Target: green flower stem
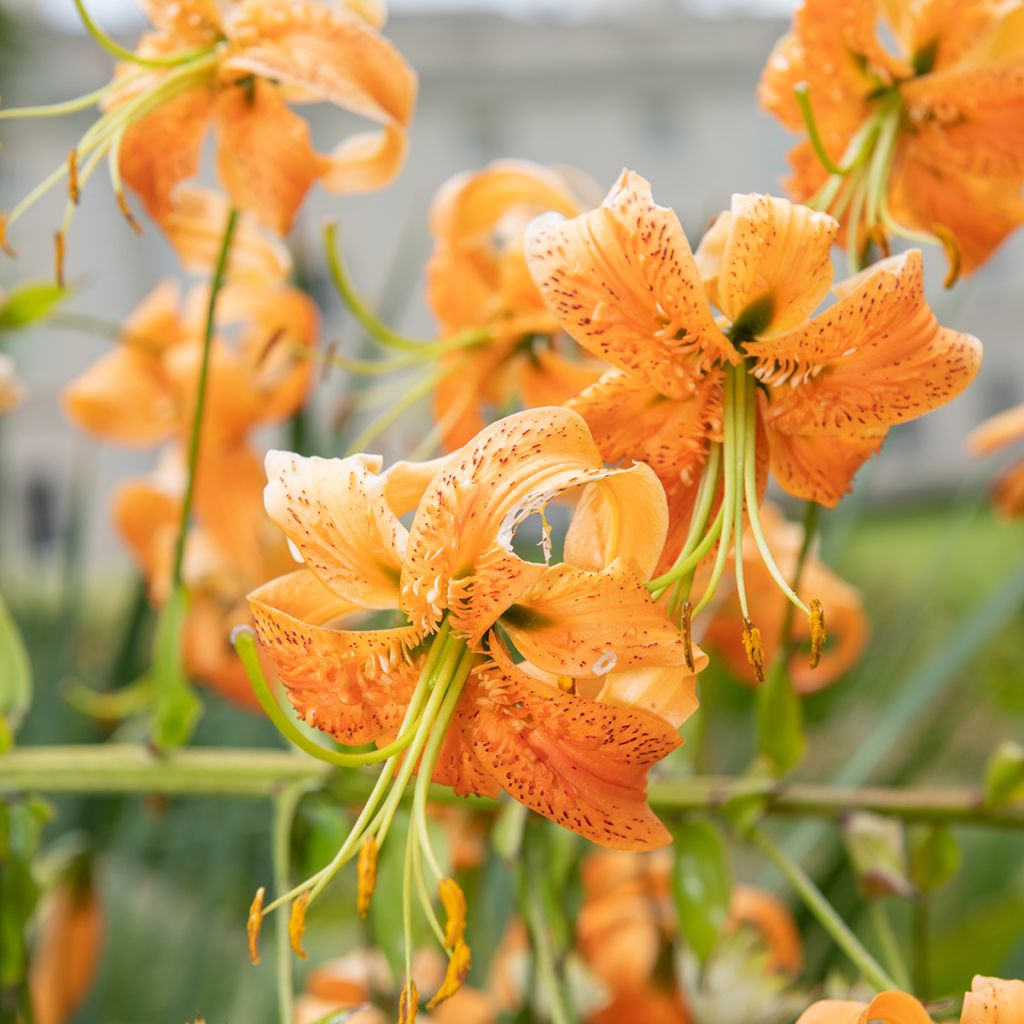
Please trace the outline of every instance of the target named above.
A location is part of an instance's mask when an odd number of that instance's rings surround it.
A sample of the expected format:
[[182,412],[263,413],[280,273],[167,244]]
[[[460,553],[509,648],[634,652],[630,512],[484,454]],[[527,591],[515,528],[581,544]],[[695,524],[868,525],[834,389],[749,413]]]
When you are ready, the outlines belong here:
[[[34,746],[17,748],[0,757],[0,795],[34,792],[54,794],[205,796],[272,798],[285,786],[297,782],[316,786],[332,781],[332,787],[343,799],[361,803],[368,796],[376,775],[365,770],[335,773],[330,766],[290,752],[239,748],[191,748],[157,755],[144,745],[108,744],[78,746]],[[938,822],[1024,829],[1024,804],[988,808],[980,789],[904,789],[889,787],[850,787],[766,781],[725,776],[695,776],[675,781],[651,783],[648,796],[651,806],[658,812],[719,810],[740,796],[761,796],[768,815],[790,818],[805,817],[839,818],[852,811],[867,811],[913,822]],[[482,809],[498,807],[494,801],[483,798],[461,798],[442,787],[431,787],[430,801],[440,803],[456,802]]]
[[861,972],[866,980],[879,991],[897,989],[898,985],[877,962],[850,929],[799,864],[792,860],[756,826],[748,834],[749,839],[779,870],[789,882],[819,923]]
[[202,357],[189,444],[186,488],[182,503],[180,527],[175,549],[173,567],[173,587],[180,588],[183,582],[182,575],[186,542],[194,498],[195,480],[199,456],[209,372],[209,367],[218,299],[225,281],[230,250],[238,219],[238,211],[232,207],[227,217],[211,282],[204,332]]
[[117,43],[103,32],[88,13],[82,0],[73,0],[76,9],[84,28],[97,44],[115,58],[149,68],[162,68],[178,66],[210,52],[209,48],[191,51],[166,58],[144,58]]
[[870,903],[869,912],[874,929],[879,941],[886,964],[902,991],[912,992],[912,985],[908,969],[901,950],[900,944],[882,900],[875,899]]
[[[274,799],[273,845],[272,849],[275,891],[283,892],[289,889],[291,837],[296,811],[304,791],[303,785],[299,783],[284,788]],[[276,922],[275,937],[275,959],[279,1015],[281,1024],[292,1024],[294,1017],[294,977],[287,918],[280,914]]]

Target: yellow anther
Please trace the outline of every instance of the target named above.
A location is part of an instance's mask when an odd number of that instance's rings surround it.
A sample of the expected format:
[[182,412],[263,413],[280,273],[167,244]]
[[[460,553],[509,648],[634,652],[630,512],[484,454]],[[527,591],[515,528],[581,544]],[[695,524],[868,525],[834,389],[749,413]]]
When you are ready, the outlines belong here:
[[365,918],[368,912],[377,881],[377,869],[379,848],[374,836],[367,836],[361,846],[357,863],[357,908],[361,918]]
[[419,995],[416,985],[410,977],[403,988],[400,999],[398,1024],[414,1024],[418,1011]]
[[695,672],[695,665],[692,642],[692,603],[687,599],[683,604],[680,614],[680,621],[679,625],[684,646],[684,654],[687,667],[691,672]]
[[567,694],[575,695],[576,691],[576,686],[575,679],[568,675],[561,675],[557,677],[557,684],[560,691]]
[[65,239],[62,231],[57,231],[54,236],[55,248],[55,279],[58,287],[64,288]]
[[67,158],[68,176],[68,193],[70,201],[73,205],[78,205],[80,198],[80,191],[78,171],[77,149],[72,149],[69,153]]
[[262,924],[265,887],[260,887],[257,891],[249,909],[246,928],[248,944],[248,950],[252,964],[257,966],[260,962],[259,945],[259,937]]
[[956,238],[952,231],[944,226],[936,224],[932,226],[931,232],[941,243],[948,261],[948,271],[943,283],[945,288],[951,288],[959,278],[961,269],[961,251]]
[[122,190],[116,191],[116,198],[119,210],[130,226],[136,234],[141,235],[143,231],[141,226],[136,219],[128,203],[126,196]]
[[742,639],[744,650],[749,663],[753,668],[758,682],[765,682],[765,656],[761,638],[761,630],[753,625],[749,618],[745,618]]
[[305,928],[305,920],[306,912],[309,901],[309,892],[307,891],[298,896],[291,905],[288,926],[289,941],[292,949],[301,959],[306,959],[308,955],[301,945],[302,938]]
[[7,234],[9,215],[6,211],[0,214],[0,248],[5,254],[11,258],[17,258],[18,254],[10,245],[7,238]]
[[455,994],[463,985],[471,967],[472,959],[470,949],[466,943],[460,939],[451,953],[445,977],[440,987],[427,1004],[428,1011],[432,1011],[441,1003]]
[[466,925],[467,907],[464,894],[457,882],[451,878],[444,878],[439,883],[439,896],[446,915],[446,922],[444,942],[446,949],[452,950],[462,941]]
[[810,614],[810,636],[811,642],[810,665],[813,669],[819,664],[827,636],[823,606],[819,600],[813,599],[809,602]]

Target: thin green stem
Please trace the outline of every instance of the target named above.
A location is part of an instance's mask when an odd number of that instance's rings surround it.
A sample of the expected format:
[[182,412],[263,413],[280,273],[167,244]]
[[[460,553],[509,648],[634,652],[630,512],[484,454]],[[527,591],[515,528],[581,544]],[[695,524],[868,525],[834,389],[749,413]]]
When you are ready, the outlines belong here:
[[186,485],[182,503],[179,531],[175,547],[172,574],[173,587],[178,588],[183,585],[183,569],[186,544],[194,499],[196,478],[199,459],[209,373],[210,358],[215,327],[217,303],[224,284],[230,251],[238,219],[238,211],[233,208],[228,213],[211,281],[202,345],[202,355],[189,442]]
[[108,36],[96,23],[89,14],[82,0],[72,0],[84,27],[88,33],[101,47],[115,58],[150,68],[158,68],[175,67],[193,60],[210,52],[210,48],[190,51],[173,57],[159,58],[145,58],[122,46]]
[[873,926],[881,947],[884,960],[890,972],[902,991],[910,992],[912,983],[908,969],[884,904],[880,899],[871,900],[869,911]]
[[56,117],[78,112],[94,105],[108,95],[140,80],[150,72],[146,69],[141,69],[133,73],[116,79],[91,92],[70,100],[52,104],[28,107],[11,108],[0,111],[0,120],[7,120]]
[[[734,472],[738,483],[734,514],[734,568],[738,599],[744,620],[749,620],[749,609],[745,587],[743,555],[745,458],[753,455],[753,445],[749,454],[747,450],[746,437],[747,429],[756,430],[756,420],[748,424],[746,386],[747,374],[742,364],[739,372],[734,374],[733,428],[735,435],[736,466]],[[751,394],[752,401],[756,401],[756,394]]]
[[[274,800],[274,813],[272,851],[275,891],[280,892],[288,888],[290,877],[290,857],[291,837],[296,811],[304,791],[301,787],[293,785],[284,789]],[[277,922],[275,932],[275,960],[277,980],[277,990],[280,1024],[292,1024],[294,1016],[294,978],[287,919],[281,917]]]
[[897,989],[898,985],[877,962],[846,924],[800,865],[791,859],[777,846],[773,843],[761,829],[756,826],[748,833],[749,840],[778,868],[800,897],[813,915],[837,945],[861,972],[865,979],[879,991]]
[[931,985],[930,958],[930,899],[928,893],[921,893],[913,906],[913,982],[915,994],[922,1000],[926,1000],[930,997]]
[[[790,588],[794,593],[798,593],[805,566],[814,542],[820,505],[813,501],[806,501],[802,523],[803,536],[790,583]],[[786,660],[792,652],[792,635],[796,606],[791,602],[787,602],[780,632],[777,657]]]
[[841,177],[848,173],[849,167],[839,166],[830,157],[823,143],[813,111],[809,93],[809,85],[804,81],[794,87],[794,92],[808,135],[808,139],[819,161],[829,174]]

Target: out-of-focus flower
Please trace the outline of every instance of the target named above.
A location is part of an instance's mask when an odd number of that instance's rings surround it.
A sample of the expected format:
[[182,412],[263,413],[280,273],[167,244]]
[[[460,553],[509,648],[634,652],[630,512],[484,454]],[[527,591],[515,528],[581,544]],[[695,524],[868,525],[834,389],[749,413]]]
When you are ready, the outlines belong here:
[[552,210],[570,218],[582,211],[569,182],[558,172],[527,162],[500,161],[478,172],[459,174],[444,184],[435,198],[429,219],[435,245],[428,267],[428,297],[443,336],[451,338],[479,331],[483,341],[444,353],[439,360],[441,378],[434,396],[435,414],[449,450],[462,446],[485,426],[485,410],[507,410],[514,400],[526,407],[560,404],[594,381],[600,374],[599,364],[584,355],[560,329],[530,277],[523,248],[525,229],[536,216]]
[[[333,462],[272,452],[268,459],[267,510],[303,556],[307,568],[267,584],[249,596],[257,631],[300,716],[345,744],[395,741],[427,654],[425,641],[445,623],[486,659],[467,679],[435,770],[436,780],[463,792],[495,796],[502,788],[536,811],[604,845],[634,848],[665,844],[670,837],[645,803],[646,769],[679,744],[675,728],[695,709],[694,682],[678,632],[653,602],[642,584],[660,555],[667,523],[664,493],[647,466],[607,470],[581,418],[568,410],[547,408],[517,414],[491,426],[414,490],[402,481],[417,469],[402,463],[381,475],[379,461],[366,455]],[[564,563],[527,562],[513,551],[517,527],[561,495],[584,489],[566,539]],[[408,624],[370,632],[322,625],[366,608],[399,609]],[[515,664],[494,629],[499,623],[525,661]],[[410,530],[398,518],[411,506],[417,510]],[[400,491],[410,503],[393,504]]]
[[[968,445],[976,455],[985,455],[1024,439],[1024,404],[996,415],[979,426],[968,436]],[[998,479],[993,490],[993,502],[1000,515],[1008,519],[1024,516],[1024,460],[1012,466]]]
[[0,353],[0,416],[9,413],[20,405],[26,394],[25,388],[18,376],[13,358],[5,353]]
[[[762,104],[794,132],[812,131],[790,154],[795,173],[789,185],[796,198],[835,213],[852,232],[855,249],[872,240],[885,250],[893,233],[918,240],[924,235],[946,243],[965,274],[975,270],[1024,219],[1024,35],[1020,5],[990,0],[966,3],[948,2],[901,3],[888,0],[805,0],[796,13],[792,30],[778,43],[763,73],[759,93]],[[893,35],[899,54],[888,50],[881,34]],[[797,86],[807,90],[799,99]]]
[[823,1000],[815,1003],[799,1017],[797,1024],[870,1024],[932,1024],[932,1019],[918,1000],[904,992],[888,991],[875,996],[870,1003],[838,1000]]
[[965,996],[961,1018],[961,1024],[1022,1024],[1024,1020],[1024,980],[1004,980],[996,978],[984,977],[979,975],[973,979],[971,992]]
[[[810,693],[825,688],[838,680],[858,662],[867,643],[868,624],[858,591],[835,574],[813,554],[809,554],[803,567],[798,592],[806,601],[816,596],[828,610],[828,641],[817,668],[811,670],[804,656],[794,653],[789,662],[790,676],[797,692]],[[752,620],[757,622],[762,634],[766,661],[772,662],[786,615],[787,600],[755,553],[753,538],[748,533],[744,540],[745,580]],[[724,658],[737,679],[744,682],[752,681],[742,641],[743,616],[736,593],[730,593],[716,604],[701,641]],[[760,511],[766,540],[785,579],[793,579],[804,537],[802,526],[785,520],[779,508],[766,502]],[[808,621],[801,616],[793,622],[793,640],[803,647],[811,643]]]
[[595,1024],[628,1024],[640,1020],[668,1024],[752,1024],[754,1008],[767,1021],[782,1021],[793,1005],[790,982],[802,965],[802,944],[790,914],[776,898],[751,887],[737,886],[733,892],[726,932],[703,972],[682,950],[671,956],[677,938],[676,915],[671,896],[671,859],[663,854],[641,856],[603,851],[588,857],[583,866],[585,900],[577,921],[577,940],[586,965],[608,989],[610,1001],[588,1019]]
[[39,931],[31,964],[29,981],[34,1021],[38,1024],[67,1024],[86,997],[92,985],[100,960],[103,930],[103,912],[93,884],[91,873],[84,862],[77,862],[44,903]]
[[[197,175],[207,130],[215,128],[218,175],[233,204],[278,234],[286,234],[310,186],[318,181],[334,192],[366,191],[386,185],[401,168],[416,95],[416,75],[378,29],[384,14],[383,4],[327,4],[314,0],[239,0],[226,6],[210,0],[146,0],[144,8],[153,26],[107,88],[55,108],[53,113],[87,108],[99,100],[105,112],[79,142],[52,181],[68,178],[69,208],[59,238],[66,229],[80,191],[99,163],[106,157],[122,210],[132,219],[122,192],[122,181],[138,194],[151,216],[161,225],[176,212],[176,185]],[[350,136],[329,156],[315,151],[307,122],[291,110],[289,103],[328,102],[383,126],[378,131]],[[0,229],[17,220],[40,193],[38,189],[0,221]]]

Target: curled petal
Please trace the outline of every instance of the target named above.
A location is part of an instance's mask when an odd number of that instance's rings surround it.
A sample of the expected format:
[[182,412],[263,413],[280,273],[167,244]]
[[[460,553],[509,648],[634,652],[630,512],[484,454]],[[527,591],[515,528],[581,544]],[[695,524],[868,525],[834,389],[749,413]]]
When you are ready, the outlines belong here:
[[153,599],[160,604],[166,599],[171,572],[172,553],[180,522],[180,497],[156,486],[149,481],[139,480],[122,483],[115,492],[112,504],[112,519],[121,537],[127,545],[147,580]]
[[397,602],[399,581],[408,534],[386,499],[384,478],[379,473],[380,461],[370,456],[355,456],[345,459],[306,458],[290,453],[272,450],[266,457],[267,486],[264,495],[267,512],[297,547],[307,565],[327,587],[355,605],[367,608],[394,608]]
[[[771,195],[733,195],[727,235],[722,248],[720,265],[714,275],[716,302],[737,329],[745,325],[750,333],[757,335],[782,332],[802,324],[820,305],[832,282],[831,248],[838,230],[838,223],[828,215]],[[717,247],[719,240],[713,229],[708,245]],[[707,252],[702,261],[706,268],[715,261]]]
[[324,187],[335,193],[369,192],[382,188],[397,176],[405,160],[408,144],[405,127],[392,123],[377,131],[356,134],[341,142],[330,155],[321,158],[320,180]]
[[803,966],[803,945],[800,933],[787,907],[776,897],[765,891],[746,885],[735,885],[732,891],[729,912],[729,926],[733,928],[745,924],[756,929],[764,939],[770,955],[769,968],[796,976]]
[[228,85],[219,93],[215,110],[215,122],[218,139],[218,173],[235,206],[253,217],[266,228],[284,237],[290,230],[294,217],[308,190],[321,173],[321,159],[312,147],[308,123],[289,109],[279,87],[256,78],[247,84]]
[[[184,184],[175,191],[172,208],[162,222],[163,231],[176,251],[184,269],[191,273],[208,275],[212,272],[220,247],[229,208],[227,200],[217,191]],[[291,256],[279,240],[263,233],[247,217],[242,217],[236,229],[229,256],[227,275],[230,280],[255,284],[277,283],[287,278],[291,270]]]
[[768,424],[794,434],[811,432],[845,437],[883,433],[892,424],[912,420],[954,399],[973,379],[981,364],[981,347],[976,338],[940,327],[925,299],[920,251],[914,250],[883,261],[842,284],[838,301],[802,328],[748,345],[748,353],[757,360],[755,374],[767,388],[769,397],[766,415]]
[[1024,980],[1007,980],[978,976],[973,978],[971,992],[965,996],[961,1020],[961,1024],[1020,1024],[1024,1019]]
[[608,568],[599,572],[583,571],[564,564],[548,569],[532,587],[507,609],[500,620],[518,651],[535,667],[560,676],[603,676],[613,669],[622,670],[655,665],[679,665],[685,663],[685,653],[679,632],[630,569],[618,560]]
[[1017,441],[1024,439],[1024,403],[997,414],[980,425],[968,436],[967,444],[974,455],[987,455]]
[[677,399],[687,396],[716,359],[735,360],[736,353],[715,324],[688,241],[674,212],[654,204],[649,183],[627,170],[599,208],[570,220],[547,214],[534,222],[527,234],[526,253],[533,277],[562,328],[588,350],[643,380],[660,393]]
[[691,672],[686,665],[659,666],[613,671],[608,674],[596,697],[600,703],[643,710],[664,719],[677,729],[700,707],[696,692],[696,675],[707,666],[709,658],[700,648],[695,646],[693,650],[695,671]]
[[876,995],[869,1004],[849,1001],[825,1000],[817,1002],[801,1015],[796,1024],[884,1024],[932,1024],[932,1020],[919,1001],[906,993],[891,991]]
[[420,638],[412,627],[376,630],[350,630],[328,627],[323,624],[361,609],[333,594],[309,570],[300,570],[259,587],[248,596],[250,608],[263,647],[272,662],[298,715],[306,722],[348,745],[392,739],[397,733],[419,674],[418,659],[410,654]]
[[670,843],[670,835],[646,804],[647,770],[679,745],[679,737],[666,721],[642,711],[613,707],[560,692],[531,678],[514,665],[496,643],[492,645],[493,663],[473,673],[455,721],[481,763],[509,794],[538,813],[599,844],[620,849],[650,849]]

